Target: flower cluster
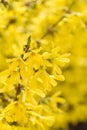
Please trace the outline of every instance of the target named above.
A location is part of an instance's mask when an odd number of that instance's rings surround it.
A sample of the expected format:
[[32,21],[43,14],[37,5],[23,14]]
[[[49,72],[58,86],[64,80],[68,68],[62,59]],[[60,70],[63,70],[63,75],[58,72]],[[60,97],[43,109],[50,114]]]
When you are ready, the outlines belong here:
[[[68,123],[72,123],[74,124],[87,120],[87,64],[87,0],[0,0],[0,127],[3,130],[42,130],[48,130],[62,129],[60,128],[66,129]],[[71,53],[71,60],[70,64],[66,64],[70,61],[68,58]],[[59,82],[63,80],[65,82]],[[63,69],[63,74],[61,73]]]

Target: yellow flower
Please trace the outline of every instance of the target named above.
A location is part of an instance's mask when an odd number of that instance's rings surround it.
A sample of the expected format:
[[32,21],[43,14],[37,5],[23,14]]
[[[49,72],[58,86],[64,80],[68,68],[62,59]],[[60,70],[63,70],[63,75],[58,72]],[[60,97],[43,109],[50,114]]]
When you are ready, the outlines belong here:
[[11,123],[16,122],[18,124],[23,126],[26,125],[28,120],[27,119],[26,111],[25,107],[21,104],[17,102],[12,102],[3,110],[4,118],[5,118],[7,122]]

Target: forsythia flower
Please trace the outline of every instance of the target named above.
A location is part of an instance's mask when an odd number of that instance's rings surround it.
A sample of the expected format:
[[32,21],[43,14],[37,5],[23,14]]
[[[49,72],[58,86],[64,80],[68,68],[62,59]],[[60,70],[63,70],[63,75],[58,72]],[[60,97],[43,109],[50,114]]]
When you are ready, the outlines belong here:
[[[55,119],[55,117],[53,115],[53,111],[58,112],[56,111],[60,112],[60,109],[55,105],[59,102],[63,103],[63,99],[60,97],[55,97],[59,95],[56,94],[48,96],[52,91],[55,86],[57,86],[57,80],[61,80],[60,81],[64,80],[64,76],[62,74],[60,63],[63,66],[67,63],[69,62],[68,56],[70,55],[66,54],[60,54],[57,50],[57,48],[54,49],[54,48],[49,52],[42,52],[42,49],[38,49],[38,48],[31,50],[31,46],[29,49],[29,50],[20,56],[20,57],[12,59],[13,60],[8,60],[9,68],[6,70],[0,73],[0,77],[2,86],[0,89],[0,92],[5,94],[5,95],[7,98],[7,105],[4,109],[3,107],[2,115],[3,113],[3,119],[10,124],[29,127],[28,125],[31,124],[33,128],[34,126],[32,125],[37,125],[37,127],[41,127],[43,130],[48,128],[52,126],[53,123],[52,123]],[[44,111],[42,106],[44,106],[45,98],[49,96],[49,100],[46,106],[48,107],[48,109]],[[55,65],[59,70],[58,74],[54,69]],[[49,123],[46,122],[50,121],[49,122]]]
[[[87,82],[87,33],[87,0],[1,0],[0,3],[0,126],[1,130],[44,130],[67,129],[68,122],[69,123],[77,124],[75,123],[80,122],[87,120]],[[71,60],[70,65],[68,64],[70,60],[68,57],[71,53]],[[30,34],[28,41],[26,45],[27,38]],[[32,36],[32,42],[30,41]],[[59,82],[63,80],[65,82]]]

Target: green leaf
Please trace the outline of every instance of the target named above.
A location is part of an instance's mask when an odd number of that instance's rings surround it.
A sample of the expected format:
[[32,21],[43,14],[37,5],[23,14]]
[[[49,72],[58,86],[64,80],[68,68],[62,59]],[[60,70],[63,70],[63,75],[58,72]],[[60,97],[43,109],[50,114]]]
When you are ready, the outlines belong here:
[[31,41],[31,36],[29,36],[27,41],[27,45],[30,45]]

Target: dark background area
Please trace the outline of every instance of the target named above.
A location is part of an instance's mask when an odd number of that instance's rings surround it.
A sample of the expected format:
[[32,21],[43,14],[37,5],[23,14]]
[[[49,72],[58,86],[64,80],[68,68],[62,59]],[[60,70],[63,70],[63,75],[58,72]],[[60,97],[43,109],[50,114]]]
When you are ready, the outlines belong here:
[[87,130],[87,122],[79,122],[78,125],[75,125],[69,124],[69,130]]

